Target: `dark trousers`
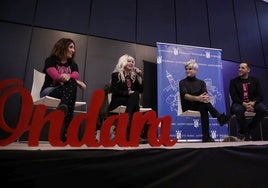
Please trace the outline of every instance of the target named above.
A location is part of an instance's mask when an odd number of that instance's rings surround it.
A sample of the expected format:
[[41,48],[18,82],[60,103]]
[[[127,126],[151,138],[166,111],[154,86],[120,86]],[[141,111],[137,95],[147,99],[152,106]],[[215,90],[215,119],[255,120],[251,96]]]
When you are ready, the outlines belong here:
[[[139,92],[135,91],[135,92],[131,94],[127,97],[121,97],[116,99],[116,103],[113,104],[113,106],[118,105],[116,106],[122,105],[126,106],[126,111],[124,112],[128,113],[129,118],[127,130],[127,138],[129,138],[130,131],[130,127],[132,119],[132,117],[134,113],[139,111],[140,107],[139,103],[140,101],[140,96]],[[109,106],[109,110],[113,109],[111,108],[113,107]]]
[[188,110],[192,110],[199,111],[201,116],[201,121],[202,131],[203,137],[208,137],[210,136],[209,131],[209,112],[213,118],[218,117],[220,114],[213,106],[209,101],[209,103],[195,102],[196,103],[192,103]]
[[263,103],[259,103],[254,106],[254,111],[256,114],[253,118],[249,124],[248,125],[246,119],[245,115],[246,109],[243,105],[237,103],[233,103],[235,104],[232,104],[231,109],[232,114],[235,114],[238,125],[238,132],[242,134],[249,132],[252,128],[253,129],[259,125],[261,121],[264,117],[267,112],[267,108],[266,107]]

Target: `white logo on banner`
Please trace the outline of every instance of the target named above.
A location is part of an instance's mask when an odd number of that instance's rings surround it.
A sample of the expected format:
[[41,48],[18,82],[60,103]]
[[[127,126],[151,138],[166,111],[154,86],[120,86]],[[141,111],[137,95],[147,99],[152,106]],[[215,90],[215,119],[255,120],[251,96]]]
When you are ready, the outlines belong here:
[[174,55],[178,55],[179,54],[179,50],[176,48],[174,48],[174,52],[173,50]]
[[179,141],[182,137],[182,131],[180,130],[176,130],[176,137]]
[[205,51],[205,54],[206,58],[210,58],[210,51]]
[[199,118],[194,118],[193,121],[195,129],[196,128],[200,127],[199,126]]
[[210,96],[210,101],[213,106],[215,106],[217,101],[217,100],[221,100],[222,99],[222,95],[220,91],[219,91],[217,87],[212,84],[212,80],[211,78],[207,78],[203,80],[206,82],[207,89]]
[[159,56],[157,58],[157,64],[161,64],[162,62],[162,58],[163,57]]
[[215,139],[217,138],[217,134],[216,130],[212,130],[214,131],[211,131],[211,136],[214,140]]

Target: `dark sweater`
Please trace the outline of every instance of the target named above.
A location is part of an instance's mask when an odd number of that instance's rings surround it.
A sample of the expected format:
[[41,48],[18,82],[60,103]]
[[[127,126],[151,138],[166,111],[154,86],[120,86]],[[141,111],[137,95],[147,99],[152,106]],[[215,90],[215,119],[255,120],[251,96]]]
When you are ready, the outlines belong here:
[[195,101],[189,101],[184,99],[185,94],[189,94],[194,96],[198,96],[205,92],[207,92],[206,83],[202,80],[199,79],[195,77],[187,77],[183,79],[182,79],[179,84],[180,92],[181,104],[183,112],[184,111],[188,110],[192,110],[196,107],[195,106],[199,104],[199,102]]

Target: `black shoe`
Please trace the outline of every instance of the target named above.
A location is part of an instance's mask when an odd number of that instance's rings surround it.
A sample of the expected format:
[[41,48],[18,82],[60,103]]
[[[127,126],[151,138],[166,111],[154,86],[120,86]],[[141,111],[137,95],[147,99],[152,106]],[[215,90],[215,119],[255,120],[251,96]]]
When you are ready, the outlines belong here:
[[225,115],[224,113],[222,114],[221,114],[217,117],[218,123],[219,121],[220,126],[224,126],[223,125],[228,123],[230,119],[230,116],[229,115]]
[[66,142],[67,138],[67,133],[65,131],[61,136],[61,138],[62,142]]
[[139,144],[147,144],[148,143],[147,139],[143,138],[140,138],[139,140]]
[[60,110],[64,112],[64,116],[67,116],[68,112],[68,106],[64,104],[60,104],[57,108],[57,110]]
[[243,140],[248,141],[252,141],[251,134],[249,133],[245,133],[245,139]]
[[239,133],[238,131],[237,136],[237,138],[242,141],[246,140],[245,139],[245,134]]
[[215,142],[215,141],[212,137],[208,136],[210,137],[203,137],[202,141],[205,142]]
[[243,134],[238,132],[237,135],[238,138],[243,141],[252,141],[252,138],[250,133],[249,132],[243,133]]

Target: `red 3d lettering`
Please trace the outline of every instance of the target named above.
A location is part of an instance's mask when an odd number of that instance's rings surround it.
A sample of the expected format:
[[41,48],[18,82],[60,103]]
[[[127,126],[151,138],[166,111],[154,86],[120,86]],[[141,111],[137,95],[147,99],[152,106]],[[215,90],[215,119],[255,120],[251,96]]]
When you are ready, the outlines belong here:
[[[0,139],[0,146],[5,146],[12,143],[18,139],[24,132],[28,132],[28,146],[38,146],[41,132],[45,124],[49,122],[48,140],[51,145],[57,147],[62,147],[68,145],[75,147],[79,147],[83,145],[90,147],[97,147],[101,146],[108,147],[112,147],[116,145],[123,147],[137,147],[139,144],[139,138],[145,124],[149,126],[148,133],[148,143],[152,146],[172,146],[177,143],[177,139],[170,139],[171,116],[165,116],[158,119],[154,110],[143,113],[137,112],[133,115],[130,132],[130,139],[127,140],[126,136],[128,121],[128,115],[125,113],[118,115],[112,115],[105,120],[101,127],[100,141],[96,141],[95,135],[98,116],[104,97],[104,90],[98,90],[94,91],[92,98],[88,106],[87,113],[81,113],[75,116],[68,127],[67,134],[67,140],[63,143],[60,138],[64,117],[63,111],[57,110],[47,113],[47,108],[43,105],[34,105],[29,91],[24,88],[22,81],[15,79],[9,79],[0,82],[0,131],[5,132],[8,136]],[[14,129],[5,122],[4,111],[8,98],[14,94],[19,94],[21,98],[20,112],[18,120]],[[116,134],[114,139],[110,141],[110,127],[116,123]],[[83,122],[85,123],[85,129],[81,139],[78,135]],[[161,133],[157,133],[159,129]]]

